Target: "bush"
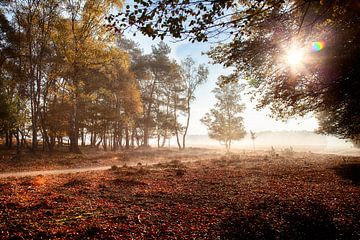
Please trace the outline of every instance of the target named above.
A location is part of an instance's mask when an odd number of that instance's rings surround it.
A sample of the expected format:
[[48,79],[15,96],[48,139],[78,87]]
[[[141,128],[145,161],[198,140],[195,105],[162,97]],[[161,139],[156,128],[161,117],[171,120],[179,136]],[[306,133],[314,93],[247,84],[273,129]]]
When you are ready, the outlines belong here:
[[119,169],[119,167],[115,165],[113,165],[112,167],[111,165],[111,170],[114,171],[120,170]]
[[283,154],[287,156],[293,156],[294,154],[293,148],[290,146],[289,148],[285,148],[283,151]]

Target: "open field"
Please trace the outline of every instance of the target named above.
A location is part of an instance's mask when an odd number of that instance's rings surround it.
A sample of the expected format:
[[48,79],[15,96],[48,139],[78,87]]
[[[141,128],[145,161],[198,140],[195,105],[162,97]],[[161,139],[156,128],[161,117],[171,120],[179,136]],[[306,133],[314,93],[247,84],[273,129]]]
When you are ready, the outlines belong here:
[[[120,166],[108,170],[56,175],[44,175],[18,178],[12,177],[0,179],[0,238],[5,239],[360,239],[360,158],[306,153],[280,152],[276,154],[264,151],[255,153],[241,151],[226,155],[218,150],[190,149],[185,151],[167,150],[145,150],[122,153],[122,158],[115,161],[113,154],[104,160],[101,156],[97,156],[97,164],[115,164]],[[81,156],[79,166],[84,166],[93,160]],[[11,164],[2,162],[2,168],[17,170],[18,166],[12,168]],[[57,160],[51,160],[48,165],[58,169]],[[27,165],[25,160],[20,168],[24,171]]]
[[161,149],[140,149],[116,152],[111,152],[97,151],[96,149],[82,148],[83,154],[75,154],[69,153],[66,148],[62,151],[57,151],[52,154],[41,152],[40,151],[34,154],[30,152],[27,152],[17,155],[15,151],[0,149],[0,173],[9,172],[17,172],[32,171],[47,170],[94,167],[117,165],[137,165],[138,163],[149,164],[169,161],[169,158],[173,160],[191,161],[195,161],[200,159],[205,160],[224,155],[224,149],[206,149],[206,150],[199,148],[190,148],[184,151],[179,151],[175,148],[169,149],[165,148]]

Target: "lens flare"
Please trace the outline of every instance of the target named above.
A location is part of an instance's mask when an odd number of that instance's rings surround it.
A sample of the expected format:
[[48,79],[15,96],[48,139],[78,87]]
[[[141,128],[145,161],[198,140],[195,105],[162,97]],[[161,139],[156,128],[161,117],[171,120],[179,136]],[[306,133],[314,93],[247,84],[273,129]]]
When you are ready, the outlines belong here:
[[287,53],[287,61],[293,66],[300,65],[304,57],[304,53],[303,49],[297,48],[291,48],[293,49],[289,49]]
[[318,42],[313,42],[312,45],[312,51],[317,52],[321,51],[325,46],[325,42],[321,41],[316,41]]

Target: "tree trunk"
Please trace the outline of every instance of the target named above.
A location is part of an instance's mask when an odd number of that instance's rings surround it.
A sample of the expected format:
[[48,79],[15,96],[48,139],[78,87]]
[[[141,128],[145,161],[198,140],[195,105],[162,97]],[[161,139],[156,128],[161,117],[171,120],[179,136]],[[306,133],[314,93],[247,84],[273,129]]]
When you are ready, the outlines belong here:
[[107,144],[106,131],[104,131],[103,136],[103,147],[104,151],[107,151]]
[[37,147],[38,147],[37,134],[37,126],[36,121],[32,120],[32,151],[36,151]]
[[225,145],[227,153],[229,151],[228,140],[225,140]]
[[40,125],[41,129],[41,132],[43,140],[43,150],[47,149],[46,148],[46,146],[48,150],[51,151],[49,136],[47,131],[45,122],[45,118],[44,114],[40,114],[40,119],[41,127]]
[[135,127],[132,128],[131,139],[131,147],[134,148],[135,146]]
[[[166,142],[167,134],[166,130],[165,132],[165,136],[164,134],[163,140],[161,146],[162,147],[164,147]],[[169,139],[170,139],[170,138],[169,137]]]
[[21,131],[20,130],[21,136],[21,147],[20,145],[21,149],[22,149],[27,146],[26,137],[25,139],[25,134]]
[[55,145],[56,141],[55,140],[55,136],[51,135],[50,136],[50,141],[49,150],[51,154],[54,150]]
[[115,128],[113,134],[113,138],[112,140],[113,144],[112,144],[113,146],[112,151],[117,151],[118,149],[118,135],[117,124],[115,124]]
[[187,108],[188,112],[187,113],[187,121],[185,129],[183,136],[183,140],[182,138],[183,142],[182,149],[185,149],[186,146],[185,145],[187,132],[188,130],[190,119],[190,97],[187,102]]
[[9,131],[6,131],[5,136],[5,146],[8,147],[9,147]]
[[86,138],[84,130],[84,128],[81,128],[81,146],[85,146],[86,144]]
[[96,145],[97,150],[99,150],[100,144],[101,144],[103,139],[102,140],[102,136],[99,141]]
[[125,131],[125,148],[128,149],[130,148],[130,144],[129,131],[128,127],[126,124]]
[[113,149],[113,144],[112,146],[113,140],[113,134],[110,133],[110,135],[108,139],[108,143],[110,151],[114,150]]
[[119,135],[118,143],[121,149],[123,149],[123,130],[122,126],[120,126]]
[[93,131],[91,131],[90,134],[90,146],[93,147]]
[[12,147],[13,142],[12,139],[13,141],[12,137],[13,139],[12,135],[13,135],[11,131],[9,131],[8,139],[9,137],[8,144],[8,148],[11,149]]
[[153,96],[155,89],[156,82],[157,76],[155,76],[153,81],[151,87],[149,102],[146,115],[145,117],[144,126],[144,136],[143,145],[145,146],[149,146],[149,133],[150,123],[149,125],[151,110],[153,102]]
[[77,97],[77,94],[74,95],[76,95],[74,100],[75,102],[72,110],[72,114],[70,114],[70,118],[69,125],[70,129],[69,134],[70,144],[69,148],[70,152],[75,153],[81,153],[81,151],[78,145],[79,134],[78,117]]
[[58,143],[58,147],[62,147],[63,143],[63,137],[61,136],[59,136],[57,137],[58,141],[57,139]]
[[135,139],[136,138],[137,147],[140,147],[142,144],[140,136],[136,133]]
[[96,144],[97,134],[96,132],[93,132],[92,145],[92,147],[95,147]]
[[175,128],[176,136],[177,144],[179,149],[183,148],[182,147],[180,141],[179,135],[178,132],[177,127]]
[[178,131],[177,116],[177,102],[175,99],[174,104],[174,110],[175,126],[175,132],[177,143],[179,149],[181,149],[181,147],[179,135]]
[[144,123],[144,136],[143,145],[145,146],[149,146],[148,139],[149,141],[149,127],[147,123]]
[[15,134],[16,140],[16,151],[18,155],[20,152],[20,140],[19,133],[19,129],[17,129]]
[[161,137],[159,133],[157,135],[157,147],[160,148],[160,141]]

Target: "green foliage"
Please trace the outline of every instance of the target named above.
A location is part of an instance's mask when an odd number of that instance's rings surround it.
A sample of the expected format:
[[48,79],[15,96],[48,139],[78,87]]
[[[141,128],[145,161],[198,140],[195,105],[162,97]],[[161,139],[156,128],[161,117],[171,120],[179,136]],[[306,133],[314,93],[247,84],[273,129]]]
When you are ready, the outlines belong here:
[[0,93],[0,134],[6,132],[16,132],[18,128],[23,127],[27,119],[26,118],[26,111],[20,109],[25,109],[23,105],[24,103],[19,99],[15,97],[12,98],[2,93]]
[[[353,9],[351,1],[340,3],[333,3],[327,2],[322,5],[318,3],[309,3],[295,11],[284,13],[273,9],[272,17],[261,18],[256,26],[250,27],[252,34],[245,37],[235,39],[230,43],[219,46],[209,53],[216,62],[229,66],[235,67],[235,72],[238,76],[252,79],[253,93],[259,100],[259,108],[269,106],[274,116],[285,119],[295,115],[300,116],[313,112],[317,113],[320,125],[319,132],[333,134],[343,138],[358,139],[360,122],[359,120],[360,110],[358,102],[359,88],[359,30],[360,17],[358,11]],[[293,44],[305,50],[306,57],[300,65],[295,67],[284,61],[284,57]],[[320,52],[310,50],[311,43],[319,40],[324,41],[326,45]],[[319,18],[321,11],[323,15]]]
[[[231,82],[222,87],[223,88],[218,87],[213,90],[217,101],[213,109],[208,113],[201,119],[202,123],[206,125],[208,129],[208,133],[210,138],[217,140],[225,144],[228,151],[230,149],[232,140],[240,140],[245,136],[245,132],[243,123],[243,119],[240,115],[244,109],[244,105],[240,103],[241,99],[241,95],[242,87],[236,82]],[[218,84],[223,80],[220,76]]]
[[[153,38],[158,37],[162,39],[166,36],[170,36],[177,39],[188,39],[193,42],[205,42],[212,38],[219,37],[225,38],[232,35],[239,36],[246,30],[245,26],[250,25],[250,21],[256,16],[260,14],[267,14],[268,9],[276,8],[283,2],[274,0],[268,1],[236,1],[232,0],[220,1],[199,1],[193,0],[171,1],[158,1],[142,0],[135,2],[134,6],[127,5],[125,11],[111,15],[107,18],[109,23],[108,26],[118,31],[131,27],[135,27],[143,34]],[[240,29],[240,31],[234,31],[234,29]]]
[[70,151],[79,152],[78,141],[80,132],[92,135],[92,144],[98,141],[105,143],[109,142],[108,137],[112,133],[114,146],[119,140],[124,128],[131,128],[142,113],[142,101],[139,88],[129,54],[116,45],[116,40],[103,26],[104,16],[114,7],[121,7],[121,3],[117,1],[100,0],[96,1],[86,1],[80,0],[68,2],[54,0],[48,1],[18,1],[0,2],[7,7],[0,10],[0,84],[1,88],[0,97],[0,128],[8,137],[7,141],[12,139],[12,135],[17,137],[19,144],[19,136],[26,143],[26,137],[30,134],[32,138],[32,147],[35,151],[39,137],[47,150],[53,150],[56,139],[61,145],[63,137],[70,137]]
[[[360,20],[358,3],[352,0],[340,1],[327,0],[311,1],[290,0],[282,1],[235,1],[231,0],[223,1],[136,1],[133,8],[128,6],[125,11],[117,15],[113,15],[108,19],[118,31],[132,27],[153,38],[169,36],[178,39],[185,39],[202,42],[213,38],[218,42],[225,40],[208,54],[214,61],[236,70],[233,75],[237,78],[248,79],[250,84],[253,88],[253,93],[259,100],[258,108],[269,106],[275,117],[284,119],[294,116],[302,116],[308,113],[316,113],[320,121],[320,132],[336,135],[357,142],[360,134],[360,111],[358,102],[359,90],[359,50],[360,46],[359,32]],[[295,69],[284,60],[284,56],[293,44],[307,50],[308,57],[300,69]],[[310,52],[311,42],[325,41],[325,48],[320,51]],[[225,83],[234,78],[223,79]]]

